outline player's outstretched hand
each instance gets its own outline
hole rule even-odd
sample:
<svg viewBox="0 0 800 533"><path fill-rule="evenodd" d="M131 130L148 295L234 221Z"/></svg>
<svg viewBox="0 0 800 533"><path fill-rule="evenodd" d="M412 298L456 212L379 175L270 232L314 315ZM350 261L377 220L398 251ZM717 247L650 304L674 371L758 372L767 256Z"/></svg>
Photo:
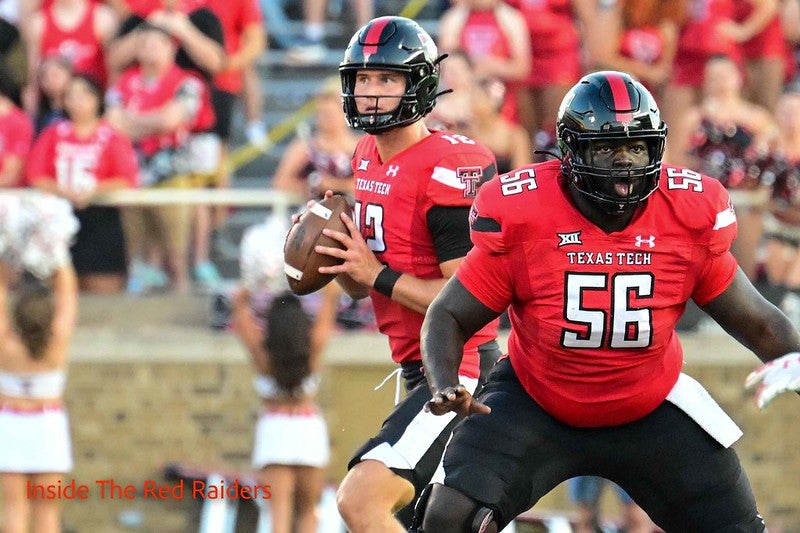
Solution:
<svg viewBox="0 0 800 533"><path fill-rule="evenodd" d="M454 387L448 387L434 394L432 400L426 403L425 410L436 415L442 415L452 411L461 416L467 416L473 414L487 414L491 412L490 408L484 404L476 400L463 385L458 385Z"/></svg>
<svg viewBox="0 0 800 533"><path fill-rule="evenodd" d="M745 382L745 387L750 390L758 385L755 393L755 402L760 409L764 409L778 394L789 391L800 392L800 352L792 352L767 363L750 373Z"/></svg>

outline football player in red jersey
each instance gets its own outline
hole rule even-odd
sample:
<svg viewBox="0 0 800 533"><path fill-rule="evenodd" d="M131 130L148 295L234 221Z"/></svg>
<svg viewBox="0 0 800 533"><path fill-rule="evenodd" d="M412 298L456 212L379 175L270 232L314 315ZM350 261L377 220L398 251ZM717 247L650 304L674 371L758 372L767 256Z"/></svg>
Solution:
<svg viewBox="0 0 800 533"><path fill-rule="evenodd" d="M440 56L432 39L415 21L400 17L383 17L370 21L352 37L339 68L342 82L344 111L351 126L369 133L357 145L352 163L355 182L355 223L343 215L350 234L325 231L345 245L346 249L318 247L317 251L345 259L341 266L320 268L320 272L340 274L338 280L353 298L371 296L379 329L388 337L393 360L400 365L408 395L387 418L378 434L355 453L338 493L339 509L350 531L406 531L414 512L410 504L430 480L457 418L455 413L441 419L423 410L431 397L423 375L419 341L424 312L471 247L468 223L469 210L480 183L496 174L494 154L474 140L458 134L429 130L421 119L433 109L438 93ZM493 362L499 354L496 338L497 321L492 321L466 341L456 379L468 390L474 390L478 382L481 353Z"/></svg>
<svg viewBox="0 0 800 533"><path fill-rule="evenodd" d="M800 335L787 318L752 287L728 249L736 233L736 219L726 192L719 182L686 168L661 165L667 129L648 90L627 74L606 71L586 75L569 91L559 110L557 132L563 159L520 168L483 185L471 211L472 250L427 312L422 335L423 361L434 399L427 406L432 413L474 414L456 428L443 459L442 476L436 476L425 505L419 505L423 530L437 533L499 530L561 482L576 475L598 475L619 483L664 531L765 531L749 482L731 445L742 433L699 383L681 372L683 353L674 327L690 298L763 361L779 360L781 364L767 365L749 381L764 381L756 397L761 407L793 380L798 388ZM464 339L497 317L509 305L511 325L507 357L496 364L478 401L459 385L456 376Z"/></svg>

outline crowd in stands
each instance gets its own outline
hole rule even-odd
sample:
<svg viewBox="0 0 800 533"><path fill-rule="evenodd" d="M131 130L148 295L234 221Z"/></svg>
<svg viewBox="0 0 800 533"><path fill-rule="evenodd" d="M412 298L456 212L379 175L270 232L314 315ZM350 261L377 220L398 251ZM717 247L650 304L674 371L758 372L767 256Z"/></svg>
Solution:
<svg viewBox="0 0 800 533"><path fill-rule="evenodd" d="M306 0L300 38L287 35L285 4L279 0L45 0L41 2L9 1L0 4L0 187L39 187L69 199L85 226L75 246L76 266L83 291L136 293L164 289L188 292L192 283L216 285L221 279L208 253L215 229L224 223L226 210L172 205L152 208L99 209L91 205L93 195L113 188L195 186L226 187L230 180L224 162L230 147L234 108L242 105L245 137L254 143L264 138L262 98L254 63L265 52L267 31L291 62L314 62L324 56L327 1ZM631 72L653 91L670 128L666 163L686 164L723 181L732 194L741 226L734 252L751 279L778 287L776 302L800 313L800 278L797 258L798 150L791 123L792 94L798 93L796 53L800 42L800 2L796 0L456 0L440 3L438 26L432 32L441 51L451 55L443 64L443 85L454 92L442 96L430 123L480 140L495 151L501 171L559 155L554 139L555 111L567 90L585 72L609 68ZM357 135L340 126L336 83L320 81L318 121L298 129L296 140L288 145L273 180L275 188L311 197L330 187L348 193L349 155ZM358 26L376 14L379 3L355 0L349 5Z"/></svg>
<svg viewBox="0 0 800 533"><path fill-rule="evenodd" d="M237 98L250 86L248 130L263 135L259 93L247 79L253 76L253 63L265 51L265 28L258 5L253 1L142 0L138 1L53 0L40 2L3 2L3 28L0 115L0 178L4 187L36 187L69 199L83 225L72 251L82 290L101 293L138 292L162 288L188 292L192 276L198 284L212 285L221 279L208 254L215 219L210 209L180 205L119 210L91 205L94 195L116 188L177 186L190 179L204 186L224 186L228 183L222 163L230 137L232 113ZM217 213L217 224L225 213Z"/></svg>

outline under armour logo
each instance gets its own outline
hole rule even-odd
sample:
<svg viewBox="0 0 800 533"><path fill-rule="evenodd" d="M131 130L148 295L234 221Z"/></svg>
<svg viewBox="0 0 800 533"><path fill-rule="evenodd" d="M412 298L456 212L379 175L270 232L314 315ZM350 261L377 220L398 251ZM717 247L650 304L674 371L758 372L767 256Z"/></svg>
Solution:
<svg viewBox="0 0 800 533"><path fill-rule="evenodd" d="M360 171L364 171L368 170L368 166L370 162L370 160L362 159L360 159L359 165L357 170Z"/></svg>
<svg viewBox="0 0 800 533"><path fill-rule="evenodd" d="M636 236L635 245L637 247L641 247L644 243L648 244L649 249L655 247L655 236L650 235L647 239L640 235Z"/></svg>
<svg viewBox="0 0 800 533"><path fill-rule="evenodd" d="M399 170L399 166L397 165L390 165L387 171L386 172L386 176L396 177Z"/></svg>
<svg viewBox="0 0 800 533"><path fill-rule="evenodd" d="M575 231L577 232L565 233L556 233L560 240L558 247L574 244L581 245L583 244L580 238L581 231Z"/></svg>

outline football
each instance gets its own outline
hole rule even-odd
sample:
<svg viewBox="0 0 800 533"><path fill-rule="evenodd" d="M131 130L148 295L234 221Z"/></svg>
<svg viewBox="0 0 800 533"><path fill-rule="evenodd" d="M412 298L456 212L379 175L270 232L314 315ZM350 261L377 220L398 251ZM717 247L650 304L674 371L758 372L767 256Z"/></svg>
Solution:
<svg viewBox="0 0 800 533"><path fill-rule="evenodd" d="M344 212L352 218L352 210L344 195L335 195L316 203L312 209L306 210L288 232L284 247L284 269L291 291L298 295L305 295L318 290L334 279L335 275L319 274L318 267L340 265L343 260L330 256L316 253L314 249L316 245L344 248L339 242L322 234L322 230L326 228L347 233L347 229L339 215Z"/></svg>

